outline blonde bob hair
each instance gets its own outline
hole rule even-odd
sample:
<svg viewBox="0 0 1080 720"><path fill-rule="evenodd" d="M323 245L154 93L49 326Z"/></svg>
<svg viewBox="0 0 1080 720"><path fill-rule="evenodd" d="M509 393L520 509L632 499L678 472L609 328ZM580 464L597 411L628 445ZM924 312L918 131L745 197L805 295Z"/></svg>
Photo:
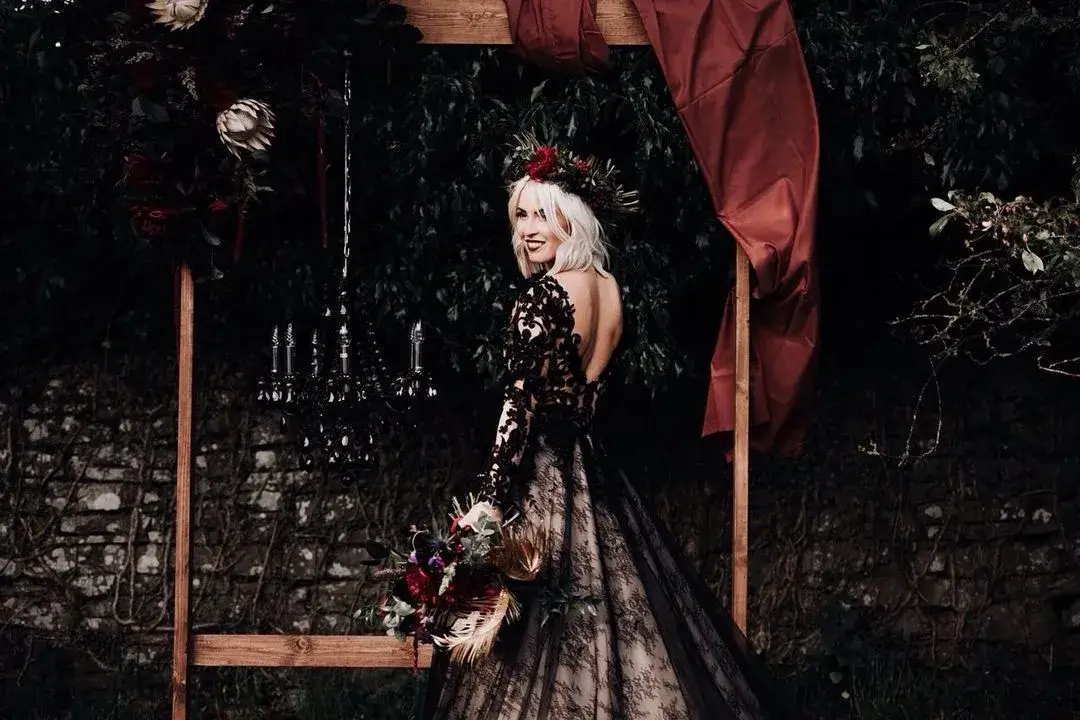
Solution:
<svg viewBox="0 0 1080 720"><path fill-rule="evenodd" d="M608 276L609 253L603 229L592 210L579 196L565 191L556 184L534 180L525 175L511 185L508 206L508 212L512 229L512 246L519 269L526 278L546 270L543 266L535 264L529 261L524 242L517 231L517 211L522 193L530 185L535 188L538 205L542 208L550 231L560 240L552 266L546 272L551 275L570 270L594 270L603 276ZM557 220L561 218L565 219L567 227Z"/></svg>

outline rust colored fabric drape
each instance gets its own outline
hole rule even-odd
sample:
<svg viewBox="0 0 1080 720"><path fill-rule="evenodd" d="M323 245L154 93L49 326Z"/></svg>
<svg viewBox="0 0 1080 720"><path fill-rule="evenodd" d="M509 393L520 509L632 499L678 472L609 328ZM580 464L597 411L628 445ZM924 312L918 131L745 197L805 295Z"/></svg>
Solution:
<svg viewBox="0 0 1080 720"><path fill-rule="evenodd" d="M813 257L819 158L817 117L810 82L788 0L634 0L650 41L658 57L719 217L751 260L755 282L751 311L751 446L788 455L800 449L818 336L818 299ZM711 366L711 377L702 435L733 431L735 386L734 295L729 295Z"/></svg>
<svg viewBox="0 0 1080 720"><path fill-rule="evenodd" d="M511 37L516 51L524 58L537 65L561 72L578 75L607 70L610 66L610 51L597 26L595 8L596 0L506 0Z"/></svg>

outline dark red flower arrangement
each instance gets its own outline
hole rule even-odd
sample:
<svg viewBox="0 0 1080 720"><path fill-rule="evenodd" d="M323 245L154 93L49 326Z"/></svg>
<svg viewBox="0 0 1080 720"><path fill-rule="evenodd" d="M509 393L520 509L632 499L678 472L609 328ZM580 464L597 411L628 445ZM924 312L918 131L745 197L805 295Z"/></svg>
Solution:
<svg viewBox="0 0 1080 720"><path fill-rule="evenodd" d="M372 560L365 562L370 565L389 564L373 574L374 579L391 581L390 591L378 606L364 609L357 613L382 626L388 634L402 640L412 637L415 646L421 643L434 645L437 650L450 651L452 660L469 663L489 652L500 628L518 617L519 605L508 586L509 582L529 583L537 579L545 564L546 544L535 530L518 531L512 521L502 522L491 504L471 498L471 506L466 513L456 502L447 531L413 530L411 552L406 555L374 542L366 544Z"/></svg>

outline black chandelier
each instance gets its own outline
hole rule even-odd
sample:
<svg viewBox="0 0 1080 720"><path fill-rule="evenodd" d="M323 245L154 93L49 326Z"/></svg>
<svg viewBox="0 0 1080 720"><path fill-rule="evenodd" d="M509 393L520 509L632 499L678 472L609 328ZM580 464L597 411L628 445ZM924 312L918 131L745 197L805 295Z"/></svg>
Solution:
<svg viewBox="0 0 1080 720"><path fill-rule="evenodd" d="M351 231L351 150L350 145L351 89L349 59L346 53L343 100L345 105L344 136L344 204L342 246L335 298L325 300L321 320L308 333L307 369L299 368L297 327L291 322L271 330L271 360L268 374L259 380L257 401L265 407L281 412L281 430L295 437L304 470L317 468L336 474L345 486L378 468L378 440L391 424L407 418L421 405L437 399L437 390L422 363L423 325L418 319L411 328L409 370L392 380L378 342L371 313L365 311L354 317L349 270Z"/></svg>

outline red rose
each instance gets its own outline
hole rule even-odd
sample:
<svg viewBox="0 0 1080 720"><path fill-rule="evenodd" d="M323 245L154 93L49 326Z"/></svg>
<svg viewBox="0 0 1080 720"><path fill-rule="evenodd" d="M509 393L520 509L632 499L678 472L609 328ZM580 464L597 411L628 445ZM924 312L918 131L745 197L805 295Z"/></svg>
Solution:
<svg viewBox="0 0 1080 720"><path fill-rule="evenodd" d="M139 234L145 236L159 236L165 234L167 230L167 219L178 215L178 211L173 208L158 206L134 205L129 208L132 215L135 227Z"/></svg>
<svg viewBox="0 0 1080 720"><path fill-rule="evenodd" d="M429 603L436 597L441 580L440 576L431 574L418 565L411 565L405 574L404 581L408 589L410 597L418 604Z"/></svg>
<svg viewBox="0 0 1080 720"><path fill-rule="evenodd" d="M590 163L583 159L577 159L574 163L576 169L584 173L590 169Z"/></svg>
<svg viewBox="0 0 1080 720"><path fill-rule="evenodd" d="M526 164L526 170L532 180L543 180L555 166L557 158L557 152L555 148L550 146L541 146L536 151L531 158Z"/></svg>
<svg viewBox="0 0 1080 720"><path fill-rule="evenodd" d="M460 515L455 515L453 518L449 528L449 532L453 533L457 532L458 526L459 521L464 517Z"/></svg>
<svg viewBox="0 0 1080 720"><path fill-rule="evenodd" d="M220 212L225 210L228 208L228 204L223 201L219 199L215 199L211 204L209 208L212 212Z"/></svg>

